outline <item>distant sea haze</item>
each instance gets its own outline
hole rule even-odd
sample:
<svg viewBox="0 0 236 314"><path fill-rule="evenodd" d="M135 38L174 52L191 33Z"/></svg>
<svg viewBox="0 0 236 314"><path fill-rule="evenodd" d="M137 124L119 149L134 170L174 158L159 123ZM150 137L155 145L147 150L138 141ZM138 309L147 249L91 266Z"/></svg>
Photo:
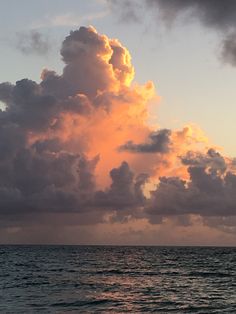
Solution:
<svg viewBox="0 0 236 314"><path fill-rule="evenodd" d="M222 247L172 247L78 246L0 246L0 262L1 266L0 275L0 313L144 313L223 313L236 313L236 248Z"/></svg>

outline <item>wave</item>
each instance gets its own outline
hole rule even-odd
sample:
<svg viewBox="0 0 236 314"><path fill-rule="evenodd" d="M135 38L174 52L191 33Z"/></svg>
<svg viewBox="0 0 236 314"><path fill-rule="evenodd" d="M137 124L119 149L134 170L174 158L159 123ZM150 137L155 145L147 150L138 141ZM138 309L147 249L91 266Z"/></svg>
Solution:
<svg viewBox="0 0 236 314"><path fill-rule="evenodd" d="M107 299L98 299L96 300L78 300L71 302L59 302L51 304L52 307L74 307L91 306L95 306L107 303L112 302L111 300Z"/></svg>

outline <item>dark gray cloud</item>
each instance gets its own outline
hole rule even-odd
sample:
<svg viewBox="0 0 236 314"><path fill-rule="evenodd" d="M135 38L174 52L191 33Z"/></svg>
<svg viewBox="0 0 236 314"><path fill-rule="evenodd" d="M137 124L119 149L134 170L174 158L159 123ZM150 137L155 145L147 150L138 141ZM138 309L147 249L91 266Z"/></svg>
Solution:
<svg viewBox="0 0 236 314"><path fill-rule="evenodd" d="M163 153L168 153L170 149L171 141L170 139L171 131L167 129L162 129L155 132L152 132L149 136L148 142L144 143L136 144L131 141L129 141L120 147L119 148L120 151L127 151L135 153L160 153L165 154Z"/></svg>
<svg viewBox="0 0 236 314"><path fill-rule="evenodd" d="M218 216L216 217L204 217L203 221L205 225L210 226L214 228L216 228L224 232L235 234L236 234L236 216L232 216L224 217Z"/></svg>
<svg viewBox="0 0 236 314"><path fill-rule="evenodd" d="M202 154L189 153L187 158L183 158L183 163L190 165L188 169L190 180L188 181L183 180L178 177L161 177L159 183L156 188L151 194L151 198L148 200L146 208L150 221L155 223L155 215L165 216L186 215L192 214L199 215L203 217L222 217L222 225L224 221L223 217L236 216L236 175L232 172L228 170L226 171L221 155L212 149L205 156Z"/></svg>
<svg viewBox="0 0 236 314"><path fill-rule="evenodd" d="M150 13L156 21L162 21L168 26L173 25L175 21L181 18L183 23L186 23L194 20L199 22L203 25L216 31L220 32L223 37L222 44L221 58L223 61L235 66L236 62L235 36L236 24L236 2L233 0L221 1L223 0L156 0L134 1L128 0L126 1L110 1L111 6L116 14L118 12L120 19L124 22L141 22L144 13ZM127 19L128 12L131 12L130 16L135 18Z"/></svg>
<svg viewBox="0 0 236 314"><path fill-rule="evenodd" d="M164 21L170 24L174 22L178 17L183 16L194 19L201 22L205 26L216 30L222 32L223 35L221 56L223 61L235 66L236 62L236 48L235 40L236 18L236 2L233 0L221 1L223 0L167 0L169 1L161 0L146 0L146 4L147 8L153 9L157 11L158 16Z"/></svg>
<svg viewBox="0 0 236 314"><path fill-rule="evenodd" d="M95 184L94 171L99 158L97 157L89 161L85 155L67 151L65 143L56 137L36 140L31 145L28 140L29 132L41 132L53 128L51 121L59 116L59 110L57 106L63 110L57 103L55 98L53 102L47 101L47 97L38 95L35 99L35 91L32 92L32 85L27 93L24 87L21 93L12 95L12 101L5 111L0 112L0 118L1 122L0 131L0 214L4 219L9 220L13 216L23 220L25 214L37 214L45 212L82 212L86 209L86 204L95 190ZM52 104L53 110L49 109Z"/></svg>
<svg viewBox="0 0 236 314"><path fill-rule="evenodd" d="M136 207L143 206L146 199L143 193L142 187L146 182L149 176L145 174L140 174L136 176L134 174L131 170L127 162L124 161L119 168L115 168L110 171L110 175L112 182L110 188L106 191L100 191L96 192L95 198L95 202L96 206L107 207L118 210L127 209L132 209Z"/></svg>
<svg viewBox="0 0 236 314"><path fill-rule="evenodd" d="M5 102L3 103L8 103L10 102L13 89L13 85L7 82L3 83L1 83L0 86L0 101Z"/></svg>
<svg viewBox="0 0 236 314"><path fill-rule="evenodd" d="M93 174L97 159L91 160L86 159L86 157L62 151L56 154L54 152L46 151L35 152L32 148L21 147L17 137L14 139L19 146L7 151L7 159L1 156L0 165L0 211L1 215L15 215L27 213L59 212L78 212L83 211L85 206L94 190L95 186L95 182Z"/></svg>
<svg viewBox="0 0 236 314"><path fill-rule="evenodd" d="M200 152L189 151L186 155L180 158L183 164L189 166L203 167L205 168L207 167L211 169L211 171L215 171L220 173L221 174L225 172L227 168L227 165L224 158L223 157L220 153L211 148L211 149L208 150L206 154L204 154Z"/></svg>
<svg viewBox="0 0 236 314"><path fill-rule="evenodd" d="M236 4L234 0L229 0L225 1L219 0L160 0L145 0L147 10L148 9L155 10L162 19L167 22L172 22L181 15L187 15L198 20L205 25L214 28L221 30L229 30L236 27Z"/></svg>
<svg viewBox="0 0 236 314"><path fill-rule="evenodd" d="M47 37L36 30L32 30L28 32L20 32L16 34L17 38L17 41L16 48L24 54L29 55L29 54L42 55L47 55L51 49L51 45L50 41Z"/></svg>
<svg viewBox="0 0 236 314"><path fill-rule="evenodd" d="M114 9L124 17L123 21L127 20L126 16L127 16L126 12L132 12L132 16L137 17L131 20L139 22L141 17L140 10L150 10L155 18L160 19L169 24L174 22L179 17L182 15L190 17L198 20L207 26L221 30L227 30L235 28L236 8L236 4L234 0L228 0L226 1L218 0L147 0L143 1L137 0L136 1L130 0L124 1L108 1L112 8Z"/></svg>
<svg viewBox="0 0 236 314"><path fill-rule="evenodd" d="M236 31L233 31L233 32L229 34L223 39L222 44L222 52L221 57L222 55L222 60L228 63L233 66L236 66Z"/></svg>

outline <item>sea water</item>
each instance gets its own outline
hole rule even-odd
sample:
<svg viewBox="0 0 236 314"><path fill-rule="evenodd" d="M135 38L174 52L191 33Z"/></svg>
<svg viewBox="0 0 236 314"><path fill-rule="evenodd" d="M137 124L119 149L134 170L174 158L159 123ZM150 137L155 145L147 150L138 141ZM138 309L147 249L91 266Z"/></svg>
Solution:
<svg viewBox="0 0 236 314"><path fill-rule="evenodd" d="M99 246L0 246L0 313L140 313L236 313L236 248L196 247L151 247Z"/></svg>

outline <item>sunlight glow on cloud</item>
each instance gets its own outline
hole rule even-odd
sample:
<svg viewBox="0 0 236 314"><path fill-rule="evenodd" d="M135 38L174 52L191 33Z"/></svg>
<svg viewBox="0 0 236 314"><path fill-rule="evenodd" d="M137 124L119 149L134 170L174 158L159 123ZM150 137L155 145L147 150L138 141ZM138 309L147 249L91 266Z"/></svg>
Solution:
<svg viewBox="0 0 236 314"><path fill-rule="evenodd" d="M138 225L141 233L150 235L155 225L157 229L166 227L164 242L169 231L174 227L182 233L185 227L191 234L191 226L196 233L196 223L209 232L235 233L235 224L229 224L229 219L236 216L236 180L234 160L222 155L211 145L201 129L193 125L184 126L181 130L153 129L148 123L148 103L157 97L153 82L148 82L142 86L133 81L135 74L129 51L116 39L110 39L105 35L99 34L94 27L90 26L71 32L62 43L61 55L65 65L61 76L47 68L42 71L40 83L25 79L17 81L15 85L5 82L0 84L0 99L7 107L0 112L1 125L0 140L0 206L1 228L6 231L12 228L23 233L33 226L44 228L43 221L47 221L46 225L75 226L91 226L119 224L122 231L125 224L133 224L133 228Z"/></svg>

